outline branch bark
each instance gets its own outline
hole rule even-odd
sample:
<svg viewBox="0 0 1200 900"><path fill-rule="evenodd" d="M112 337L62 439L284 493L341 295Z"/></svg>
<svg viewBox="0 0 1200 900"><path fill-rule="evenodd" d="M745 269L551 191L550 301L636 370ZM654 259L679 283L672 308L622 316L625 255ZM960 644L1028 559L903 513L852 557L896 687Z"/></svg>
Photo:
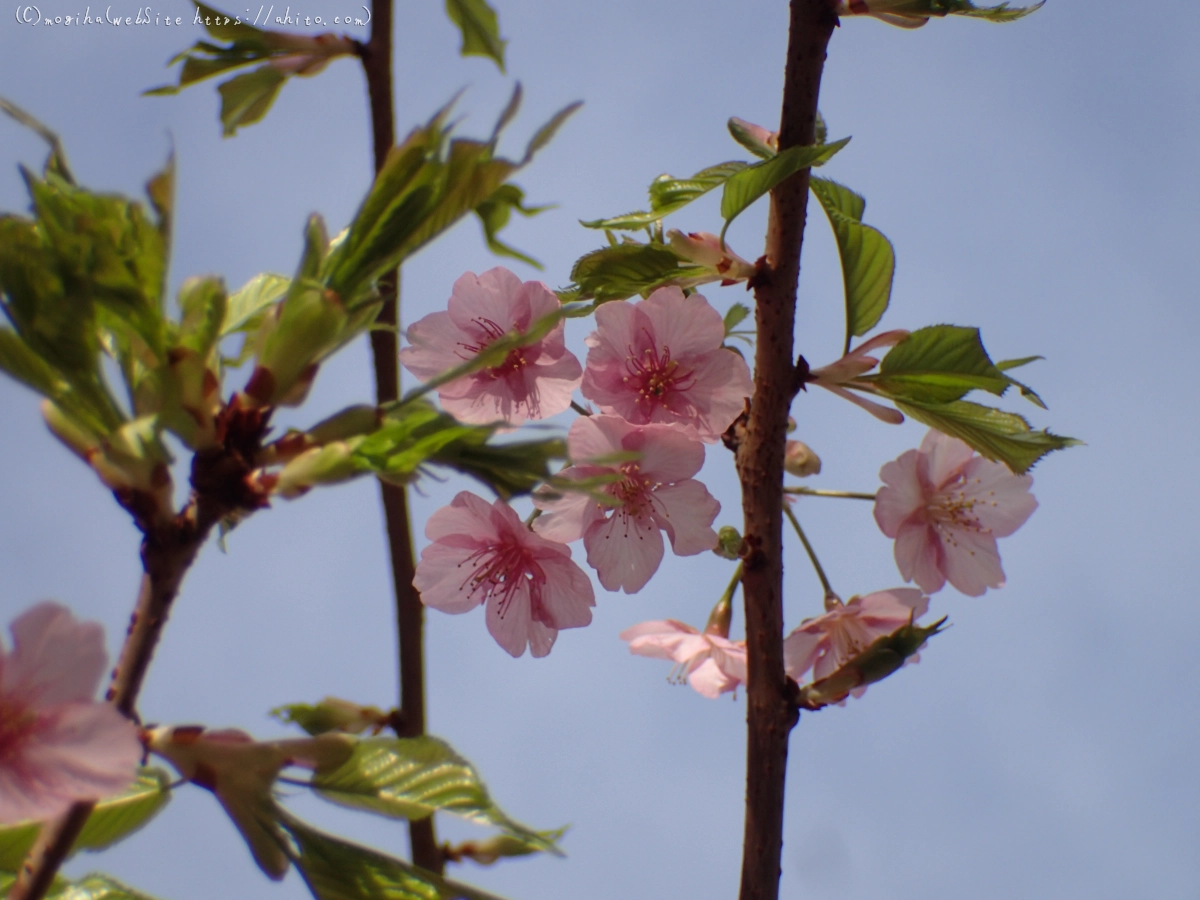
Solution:
<svg viewBox="0 0 1200 900"><path fill-rule="evenodd" d="M381 494L393 580L399 650L400 736L416 736L425 732L425 697L423 644L424 609L413 583L415 568L411 523L405 488L380 481ZM374 0L372 7L372 31L368 42L359 48L369 93L375 169L378 173L395 142L392 58L393 0ZM399 319L399 269L378 282L384 302L371 337L377 403L391 402L399 397L398 339ZM432 816L409 823L412 860L415 864L440 874L444 866L443 854L437 844Z"/></svg>
<svg viewBox="0 0 1200 900"><path fill-rule="evenodd" d="M743 497L745 552L743 583L748 654L748 726L746 811L740 900L775 900L778 896L788 738L797 716L783 667L782 564L783 459L787 417L796 384L793 339L796 300L810 176L804 169L771 191L766 250L755 279L756 323L755 392L737 462ZM819 88L828 43L837 24L831 0L791 0L789 35L779 145L780 150L814 143Z"/></svg>

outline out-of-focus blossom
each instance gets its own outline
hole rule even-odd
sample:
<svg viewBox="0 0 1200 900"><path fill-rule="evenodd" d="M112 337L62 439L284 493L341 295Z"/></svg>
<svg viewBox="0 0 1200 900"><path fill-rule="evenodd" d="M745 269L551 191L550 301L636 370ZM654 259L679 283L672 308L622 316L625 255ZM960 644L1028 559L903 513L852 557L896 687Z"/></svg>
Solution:
<svg viewBox="0 0 1200 900"><path fill-rule="evenodd" d="M805 443L795 440L786 440L785 447L784 470L795 477L806 477L821 473L821 461L818 455Z"/></svg>
<svg viewBox="0 0 1200 900"><path fill-rule="evenodd" d="M656 290L642 302L615 301L603 304L596 311L597 330L586 339L589 349L581 392L606 412L618 415L635 424L670 424L683 426L704 441L714 443L744 409L744 400L752 394L753 388L748 366L739 355L722 347L726 335L722 318L700 293L685 297L681 289L672 285Z"/></svg>
<svg viewBox="0 0 1200 900"><path fill-rule="evenodd" d="M500 499L492 504L465 490L429 518L425 535L433 542L423 550L413 582L426 605L451 614L466 613L485 603L488 630L500 645L515 658L524 654L527 644L536 658L548 655L560 629L587 626L591 621L595 594L586 573L572 560L569 547L536 534Z"/></svg>
<svg viewBox="0 0 1200 900"><path fill-rule="evenodd" d="M146 737L148 749L170 761L182 777L213 792L246 841L257 864L271 879L280 880L287 871L286 839L278 823L272 788L282 769L289 766L300 766L320 772L333 771L350 757L354 745L349 737L332 733L312 737L259 742L238 729L206 729L200 726L164 727L148 730Z"/></svg>
<svg viewBox="0 0 1200 900"><path fill-rule="evenodd" d="M410 345L399 352L401 364L420 379L428 381L472 359L509 332L528 332L535 324L562 308L557 296L540 282L521 282L515 274L499 266L481 274L466 273L455 282L446 312L433 313L412 324L406 332ZM565 348L563 321L559 321L541 338L511 351L501 363L453 380L436 388L443 407L462 421L481 425L501 421L513 426L560 413L569 407L572 393L580 384L582 368L577 358Z"/></svg>
<svg viewBox="0 0 1200 900"><path fill-rule="evenodd" d="M621 632L620 638L628 642L632 653L648 657L671 660L677 663L670 676L671 680L682 683L684 679L699 693L714 700L723 693L732 691L747 680L746 641L730 641L727 637L709 632L701 633L694 628L678 621L670 620L644 622Z"/></svg>
<svg viewBox="0 0 1200 900"><path fill-rule="evenodd" d="M946 581L965 594L976 597L1005 583L995 538L1011 535L1036 510L1037 502L1029 492L1033 477L1013 474L1005 465L980 457L964 442L931 429L918 450L909 450L881 469L880 476L885 486L878 491L874 510L875 518L885 535L895 539L895 558L902 577L929 593L942 589Z"/></svg>
<svg viewBox="0 0 1200 900"><path fill-rule="evenodd" d="M565 543L583 537L588 560L606 589L638 592L658 569L664 554L662 531L666 532L676 555L695 555L717 547L718 536L711 526L721 506L694 476L704 464L704 445L678 430L666 425L635 426L614 415L577 418L568 435L568 450L575 464L559 473L562 478L574 480L617 478L595 488L608 502L582 492L568 492L553 499L535 494L534 504L545 512L534 523L534 530L548 539Z"/></svg>
<svg viewBox="0 0 1200 900"><path fill-rule="evenodd" d="M1044 0L1032 4L1026 7L1013 7L1007 1L991 7L978 7L968 0L839 0L835 9L837 16L870 16L897 27L912 29L921 27L932 17L942 17L953 14L975 17L997 22L1014 21L1040 8Z"/></svg>
<svg viewBox="0 0 1200 900"><path fill-rule="evenodd" d="M678 256L689 262L710 269L710 277L691 279L686 286L693 286L718 280L724 286L747 280L755 274L755 266L734 253L717 235L703 232L685 233L678 230L667 231L668 243Z"/></svg>
<svg viewBox="0 0 1200 900"><path fill-rule="evenodd" d="M785 670L796 682L800 682L811 667L813 682L827 677L868 648L876 639L894 632L925 614L930 599L920 591L910 588L897 588L852 598L844 604L832 595L826 598L826 614L806 620L786 637L784 643ZM866 691L865 685L850 692L857 697ZM910 658L915 662L919 658L915 655Z"/></svg>
<svg viewBox="0 0 1200 900"><path fill-rule="evenodd" d="M901 424L905 417L898 411L862 397L847 388L858 377L868 372L879 363L879 358L867 354L880 347L894 346L910 334L905 330L894 330L879 334L860 345L833 363L810 371L807 383L816 384L859 406L877 418L890 424ZM866 389L860 384L854 384L861 389Z"/></svg>
<svg viewBox="0 0 1200 900"><path fill-rule="evenodd" d="M120 792L133 782L143 751L136 726L108 704L95 701L95 692L108 664L102 627L97 623L77 621L66 607L45 601L27 610L12 622L13 649L6 654L0 646L0 823L49 819L64 813L73 802L99 799Z"/></svg>

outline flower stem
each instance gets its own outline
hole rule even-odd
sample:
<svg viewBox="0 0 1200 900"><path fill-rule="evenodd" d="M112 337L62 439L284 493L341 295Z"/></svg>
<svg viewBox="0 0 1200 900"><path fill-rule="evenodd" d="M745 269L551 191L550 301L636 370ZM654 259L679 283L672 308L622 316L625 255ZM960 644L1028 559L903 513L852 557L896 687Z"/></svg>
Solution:
<svg viewBox="0 0 1200 900"><path fill-rule="evenodd" d="M746 805L740 900L778 900L788 740L798 714L791 699L783 658L783 468L788 410L799 386L794 353L795 312L809 188L808 169L793 174L771 190L765 253L752 280L755 292L755 332L754 393L736 458L744 516L744 573L742 581L748 656ZM837 24L834 0L790 0L788 41L779 142L779 151L814 144L819 90L828 43Z"/></svg>
<svg viewBox="0 0 1200 900"><path fill-rule="evenodd" d="M585 416L589 416L593 415L591 411L574 400L571 400L570 408L579 414Z"/></svg>
<svg viewBox="0 0 1200 900"><path fill-rule="evenodd" d="M794 513L789 505L785 504L783 510L796 532L806 551L825 592L826 597L837 596L830 583L817 557L813 548Z"/></svg>
<svg viewBox="0 0 1200 900"><path fill-rule="evenodd" d="M394 589L399 650L400 711L397 721L403 724L401 737L417 736L425 732L425 676L423 648L424 609L413 583L415 562L406 488L380 481ZM393 0L373 0L370 40L358 47L367 83L371 117L375 172L382 168L395 141L392 58ZM378 286L384 301L375 328L370 332L377 400L380 405L399 400L398 336L399 328L399 269L380 278ZM444 864L434 831L433 816L409 822L412 859L416 865L440 874Z"/></svg>
<svg viewBox="0 0 1200 900"><path fill-rule="evenodd" d="M808 488L804 487L784 487L784 493L798 495L824 497L844 498L875 501L876 497L875 493L856 492Z"/></svg>

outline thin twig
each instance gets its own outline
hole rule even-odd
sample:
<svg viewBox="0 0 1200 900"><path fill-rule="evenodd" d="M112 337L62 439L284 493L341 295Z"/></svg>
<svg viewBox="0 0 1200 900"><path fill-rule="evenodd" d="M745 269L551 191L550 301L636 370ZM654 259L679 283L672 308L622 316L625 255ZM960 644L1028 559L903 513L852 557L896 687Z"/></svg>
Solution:
<svg viewBox="0 0 1200 900"><path fill-rule="evenodd" d="M818 577L823 587L826 598L838 596L831 585L821 564L812 546L790 506L785 503L783 510L793 527L802 543Z"/></svg>
<svg viewBox="0 0 1200 900"><path fill-rule="evenodd" d="M774 900L778 898L788 737L796 718L783 665L782 569L783 463L788 412L796 387L793 342L796 297L809 187L808 169L789 178L771 191L766 250L754 278L756 333L754 395L744 437L737 451L737 466L743 494L745 567L743 579L748 657L748 723L746 813L740 900ZM779 150L814 144L819 88L828 43L837 21L832 0L791 0L789 32Z"/></svg>
<svg viewBox="0 0 1200 900"><path fill-rule="evenodd" d="M805 487L786 487L783 489L785 494L822 497L855 499L875 501L876 493L855 492L823 489L816 489Z"/></svg>
<svg viewBox="0 0 1200 900"><path fill-rule="evenodd" d="M402 736L418 736L426 730L423 644L424 609L413 583L415 564L409 511L405 488L380 481L395 598L399 651L400 708L404 727L397 732ZM392 60L393 0L374 0L372 7L372 29L369 41L359 48L370 100L375 172L380 171L395 141ZM380 280L379 287L384 303L370 335L378 403L382 405L399 399L398 335L399 331L399 269ZM412 860L417 865L440 874L444 868L431 817L409 823Z"/></svg>

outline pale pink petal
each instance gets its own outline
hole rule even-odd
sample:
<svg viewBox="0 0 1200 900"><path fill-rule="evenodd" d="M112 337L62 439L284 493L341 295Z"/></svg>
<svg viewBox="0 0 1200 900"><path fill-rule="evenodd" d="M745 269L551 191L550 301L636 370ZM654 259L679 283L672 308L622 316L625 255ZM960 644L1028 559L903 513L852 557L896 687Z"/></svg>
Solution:
<svg viewBox="0 0 1200 900"><path fill-rule="evenodd" d="M558 629L550 627L536 620L531 620L529 624L528 638L531 656L535 658L543 658L549 654L557 637Z"/></svg>
<svg viewBox="0 0 1200 900"><path fill-rule="evenodd" d="M449 546L442 542L436 542L423 549L413 582L423 604L449 614L467 613L481 605L486 596L475 590L471 580L474 569L470 558L476 553L476 548Z"/></svg>
<svg viewBox="0 0 1200 900"><path fill-rule="evenodd" d="M947 579L956 589L969 596L982 596L988 587L997 588L1004 586L1005 579L999 556L995 538L989 534L967 531L956 531L952 538L943 537L943 570Z"/></svg>
<svg viewBox="0 0 1200 900"><path fill-rule="evenodd" d="M965 483L961 489L964 495L974 501L971 511L983 527L989 530L994 537L1005 537L1010 535L1025 522L1037 507L1037 501L1029 492L1033 480L1031 476L1015 476L1005 465L976 456L963 469Z"/></svg>
<svg viewBox="0 0 1200 900"><path fill-rule="evenodd" d="M660 564L664 553L662 534L650 518L636 518L619 515L614 515L606 522L595 522L583 537L589 565L596 569L601 584L609 591L623 590L629 594L635 593L645 586Z"/></svg>
<svg viewBox="0 0 1200 900"><path fill-rule="evenodd" d="M651 425L637 430L625 437L622 446L626 449L640 452L643 456L638 462L640 471L655 482L670 483L692 478L699 472L704 463L705 451L702 443L673 427Z"/></svg>
<svg viewBox="0 0 1200 900"><path fill-rule="evenodd" d="M554 628L561 629L588 626L592 620L591 608L595 606L594 591L590 580L582 569L568 557L542 560L541 566L547 578L547 584L543 591L542 604Z"/></svg>
<svg viewBox="0 0 1200 900"><path fill-rule="evenodd" d="M719 538L711 526L720 510L720 503L710 494L702 483L693 479L688 479L672 485L662 485L654 491L654 520L669 536L674 553L681 556L695 555L713 549Z"/></svg>
<svg viewBox="0 0 1200 900"><path fill-rule="evenodd" d="M696 635L700 633L691 626L673 619L667 620L657 620L640 623L621 632L618 637L622 640L629 642L639 638L661 635L665 638L680 635ZM658 656L665 659L673 658L670 654L662 655L655 653L644 653L641 655Z"/></svg>
<svg viewBox="0 0 1200 900"><path fill-rule="evenodd" d="M525 651L529 639L531 620L531 609L528 584L522 579L514 588L508 601L503 603L497 595L493 594L487 601L486 618L488 631L502 648L515 658L521 656Z"/></svg>
<svg viewBox="0 0 1200 900"><path fill-rule="evenodd" d="M722 693L734 690L738 686L739 681L725 673L712 658L707 658L687 675L690 686L703 696L712 699L718 698Z"/></svg>
<svg viewBox="0 0 1200 900"><path fill-rule="evenodd" d="M888 627L883 633L890 633L908 622L910 618L920 618L928 611L929 597L920 590L909 588L895 588L887 591L876 592L859 598L858 604L862 611L863 618L873 622L898 622L894 627Z"/></svg>
<svg viewBox="0 0 1200 900"><path fill-rule="evenodd" d="M927 501L917 470L919 455L916 450L905 451L898 459L883 465L879 475L885 486L877 491L873 515L885 536L895 538L900 528L916 511L924 509Z"/></svg>
<svg viewBox="0 0 1200 900"><path fill-rule="evenodd" d="M12 622L13 649L6 659L0 654L0 694L18 694L37 709L71 701L91 701L107 664L102 627L98 623L77 621L65 606L44 601L29 609Z"/></svg>
<svg viewBox="0 0 1200 900"><path fill-rule="evenodd" d="M941 487L957 476L960 471L974 455L974 450L965 442L931 429L922 441L919 452L923 458L926 474L931 485L936 489Z"/></svg>
<svg viewBox="0 0 1200 900"><path fill-rule="evenodd" d="M426 316L410 325L405 333L410 345L399 351L399 358L402 365L422 381L427 381L467 361L470 355L463 355L459 344L465 337L446 312L436 312ZM463 380L451 383L465 387L469 382ZM449 389L449 384L442 389Z"/></svg>
<svg viewBox="0 0 1200 900"><path fill-rule="evenodd" d="M496 267L479 275L468 272L461 276L454 284L448 306L448 312L455 325L468 333L478 327L477 320L487 320L495 323L504 332L516 327L523 328L530 324L531 314L529 297L522 291L522 282L514 273L502 267Z"/></svg>
<svg viewBox="0 0 1200 900"><path fill-rule="evenodd" d="M714 635L708 635L709 639L713 646L711 658L726 675L735 680L742 683L747 683L747 654L745 641L730 641Z"/></svg>
<svg viewBox="0 0 1200 900"><path fill-rule="evenodd" d="M478 496L468 491L460 491L453 499L450 504L439 509L429 518L424 533L429 540L436 541L453 536L469 535L473 540L484 541L494 540L497 536L495 528L491 526L492 505Z"/></svg>
<svg viewBox="0 0 1200 900"><path fill-rule="evenodd" d="M910 522L902 525L897 534L894 551L895 559L901 575L905 581L914 581L925 593L932 593L941 589L946 583L942 568L943 561L940 543L936 531L931 527L919 522Z"/></svg>
<svg viewBox="0 0 1200 900"><path fill-rule="evenodd" d="M568 448L571 460L577 464L599 459L603 460L624 450L623 439L636 428L625 420L617 416L606 415L580 416L572 424L568 432ZM605 465L612 465L612 461L605 461Z"/></svg>
<svg viewBox="0 0 1200 900"><path fill-rule="evenodd" d="M667 286L656 290L641 304L641 308L652 322L657 342L670 350L672 357L678 359L690 354L705 353L722 344L725 338L724 324L721 316L700 293L684 296L682 289L676 286Z"/></svg>
<svg viewBox="0 0 1200 900"><path fill-rule="evenodd" d="M785 671L793 680L800 682L805 672L812 667L826 638L823 632L818 629L806 628L810 623L805 623L791 632L784 640Z"/></svg>
<svg viewBox="0 0 1200 900"><path fill-rule="evenodd" d="M533 523L534 532L549 540L564 543L579 539L596 519L601 518L609 507L600 508L598 503L590 494L580 491L561 490L558 497L551 499L546 492L535 493L532 498L535 506L544 511ZM573 479L587 477L592 474L604 471L595 467L569 467L558 474L561 479Z"/></svg>
<svg viewBox="0 0 1200 900"><path fill-rule="evenodd" d="M904 415L897 410L867 399L851 391L837 385L830 385L822 383L821 386L865 410L878 419L889 424L902 424L904 420Z"/></svg>

